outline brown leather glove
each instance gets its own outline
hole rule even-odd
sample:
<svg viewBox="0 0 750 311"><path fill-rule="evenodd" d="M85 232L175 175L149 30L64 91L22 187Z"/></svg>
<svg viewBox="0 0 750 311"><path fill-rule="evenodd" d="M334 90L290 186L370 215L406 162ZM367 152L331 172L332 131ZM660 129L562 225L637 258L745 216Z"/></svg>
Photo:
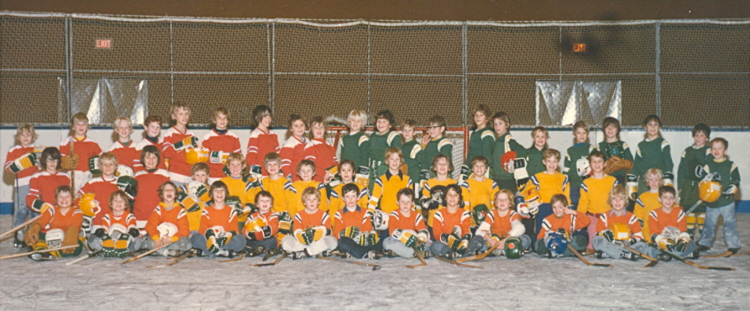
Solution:
<svg viewBox="0 0 750 311"><path fill-rule="evenodd" d="M604 173L610 175L615 172L624 169L627 171L631 170L633 166L633 162L613 155L610 159L605 162Z"/></svg>
<svg viewBox="0 0 750 311"><path fill-rule="evenodd" d="M76 227L72 226L65 229L65 236L62 242L62 246L77 245L78 243L79 236L79 232L80 230ZM67 254L71 254L75 252L76 248L70 248L68 249L62 250L62 252Z"/></svg>
<svg viewBox="0 0 750 311"><path fill-rule="evenodd" d="M28 246L33 248L37 243L39 240L39 234L42 228L40 223L38 222L34 222L29 225L25 234L24 239L25 242Z"/></svg>
<svg viewBox="0 0 750 311"><path fill-rule="evenodd" d="M67 170L73 170L77 167L79 159L78 155L75 154L71 156L64 156L61 158L61 162L60 162L62 169Z"/></svg>

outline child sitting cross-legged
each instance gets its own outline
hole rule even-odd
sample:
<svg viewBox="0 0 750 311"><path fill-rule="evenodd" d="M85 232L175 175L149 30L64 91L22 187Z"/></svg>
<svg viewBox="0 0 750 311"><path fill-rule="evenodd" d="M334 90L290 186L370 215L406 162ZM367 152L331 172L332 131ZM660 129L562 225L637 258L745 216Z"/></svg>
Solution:
<svg viewBox="0 0 750 311"><path fill-rule="evenodd" d="M324 252L329 252L335 249L338 245L338 241L331 234L331 224L327 212L320 209L321 195L319 190L314 187L308 187L302 191L301 199L305 208L297 213L294 217L292 228L294 229L293 235L288 235L282 238L281 245L284 251L292 254L293 259L300 259L317 255Z"/></svg>
<svg viewBox="0 0 750 311"><path fill-rule="evenodd" d="M613 258L620 258L634 260L639 259L638 255L624 248L623 246L628 246L642 253L648 251L648 246L644 241L639 220L630 212L626 210L628 202L628 196L625 189L622 185L616 185L609 193L609 203L612 207L609 212L603 213L599 216L599 220L596 224L597 235L593 237L593 246L597 253L597 257L602 258L606 257Z"/></svg>

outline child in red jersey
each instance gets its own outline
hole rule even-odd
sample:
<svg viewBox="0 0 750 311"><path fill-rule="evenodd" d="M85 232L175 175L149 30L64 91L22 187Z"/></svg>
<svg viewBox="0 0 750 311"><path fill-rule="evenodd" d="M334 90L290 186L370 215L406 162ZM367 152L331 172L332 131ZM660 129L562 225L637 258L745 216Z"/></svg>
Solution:
<svg viewBox="0 0 750 311"><path fill-rule="evenodd" d="M55 189L55 207L47 209L41 213L42 217L37 221L30 224L25 235L24 240L27 244L35 250L39 250L74 245L78 245L78 247L47 253L37 253L30 255L30 258L37 260L76 256L80 254L83 248L83 244L79 239L80 232L83 221L83 213L78 209L72 205L73 200L71 187L64 185Z"/></svg>
<svg viewBox="0 0 750 311"><path fill-rule="evenodd" d="M593 237L593 246L597 253L597 257L601 258L605 257L637 260L639 256L623 248L623 245L629 246L640 252L648 252L648 246L644 241L640 224L637 218L630 212L626 210L628 203L628 196L625 188L621 185L616 185L609 193L609 203L612 207L609 212L603 213L599 216L599 220L596 224L597 235Z"/></svg>
<svg viewBox="0 0 750 311"><path fill-rule="evenodd" d="M210 184L226 176L224 169L229 154L234 153L241 154L242 150L238 136L228 128L230 114L227 109L222 106L214 110L213 124L209 132L203 136L202 147L209 151L209 160L208 164L210 168L209 183Z"/></svg>
<svg viewBox="0 0 750 311"><path fill-rule="evenodd" d="M294 181L300 180L300 176L293 174L299 163L303 160L310 154L308 148L310 144L309 140L305 135L307 128L307 124L301 116L295 115L291 115L289 125L289 136L282 146L279 154L282 159L282 171L285 177Z"/></svg>
<svg viewBox="0 0 750 311"><path fill-rule="evenodd" d="M470 229L471 215L468 211L458 205L463 201L461 188L455 184L451 184L446 187L446 191L443 200L446 207L439 210L434 214L433 231L435 239L430 248L431 252L436 256L443 256L450 253L451 257L455 257L462 256L466 254L472 254L477 250L482 247L482 243L469 243L472 236Z"/></svg>
<svg viewBox="0 0 750 311"><path fill-rule="evenodd" d="M247 239L246 244L247 253L249 257L253 257L271 250L277 247L278 241L276 234L278 230L279 221L278 214L272 210L274 199L270 192L262 190L256 194L255 199L257 210L250 215L244 225L243 233Z"/></svg>
<svg viewBox="0 0 750 311"><path fill-rule="evenodd" d="M102 151L98 143L87 136L87 132L90 128L89 124L89 120L85 113L76 113L71 119L71 135L67 137L60 143L59 150L63 157L69 157L71 163L61 163L65 169L72 169L74 174L75 186L74 190L78 191L83 184L90 179L92 175L89 170L89 162L90 158L99 155ZM73 152L71 152L71 144L73 144ZM68 164L72 164L70 168L66 167Z"/></svg>
<svg viewBox="0 0 750 311"><path fill-rule="evenodd" d="M143 139L135 145L136 150L140 155L146 146L154 146L161 152L163 145L163 141L161 137L160 138L161 132L162 119L158 116L148 116L145 120L143 124L144 129L143 134ZM144 170L144 165L140 161L140 159L136 159L133 168L135 173ZM167 170L166 162L163 158L158 165L159 169Z"/></svg>
<svg viewBox="0 0 750 311"><path fill-rule="evenodd" d="M33 175L30 181L30 188L29 193L26 197L26 205L32 212L41 214L47 209L52 208L52 205L56 203L55 196L55 191L59 186L66 185L70 185L70 178L67 173L59 171L61 167L61 155L59 151L56 147L47 147L42 153L39 165L42 170Z"/></svg>
<svg viewBox="0 0 750 311"><path fill-rule="evenodd" d="M192 234L190 239L194 248L199 249L202 253L211 257L221 256L224 257L233 257L234 254L244 249L246 245L246 241L245 237L237 233L237 213L235 209L226 204L229 192L225 184L221 181L217 181L211 185L209 192L213 203L203 211L200 224L200 228L197 233Z"/></svg>
<svg viewBox="0 0 750 311"><path fill-rule="evenodd" d="M115 120L113 137L116 141L104 152L108 152L114 154L118 161L119 165L123 165L135 171L135 164L140 156L140 151L136 149L136 144L132 141L130 137L133 131L131 119L124 117L120 117Z"/></svg>
<svg viewBox="0 0 750 311"><path fill-rule="evenodd" d="M414 191L409 188L402 188L397 193L399 209L391 212L388 218L388 228L389 236L383 239L383 249L387 252L392 252L402 257L407 258L414 257L414 248L423 249L429 241L429 233L421 214L415 211L414 206Z"/></svg>
<svg viewBox="0 0 750 311"><path fill-rule="evenodd" d="M251 171L256 171L263 166L266 155L270 153L279 153L281 150L279 146L279 141L278 137L270 128L272 121L271 108L265 105L259 105L254 108L252 113L257 126L250 134L247 146L246 162ZM267 171L263 168L262 175L268 175Z"/></svg>
<svg viewBox="0 0 750 311"><path fill-rule="evenodd" d="M301 199L305 207L294 216L293 227L293 235L288 235L282 238L281 245L282 249L288 253L292 253L293 259L300 259L317 255L323 252L328 252L336 249L338 242L331 234L331 222L328 218L327 212L318 208L321 201L321 195L319 190L314 187L307 187L302 193Z"/></svg>
<svg viewBox="0 0 750 311"><path fill-rule="evenodd" d="M648 220L651 238L656 248L650 248L649 253L652 257L658 257L659 260L666 261L670 260L671 256L662 253L662 251L670 252L681 257L692 259L698 258L699 253L696 249L695 243L687 232L687 223L686 216L681 206L675 207L676 197L676 190L670 186L661 186L659 189L659 201L663 204L661 208L651 211Z"/></svg>
<svg viewBox="0 0 750 311"><path fill-rule="evenodd" d="M334 176L330 172L334 170L338 164L338 160L336 157L336 148L326 143L325 139L327 128L327 124L321 116L318 116L313 118L311 122L310 137L309 155L305 158L316 162L316 173L314 180L321 182L327 182Z"/></svg>
<svg viewBox="0 0 750 311"><path fill-rule="evenodd" d="M178 190L176 185L173 182L169 181L161 185L159 189L159 194L162 201L158 204L151 214L145 227L146 235L141 238L143 248L150 249L162 247L167 244L169 245L161 249L158 253L165 256L174 256L191 248L188 223L185 211L176 200Z"/></svg>
<svg viewBox="0 0 750 311"><path fill-rule="evenodd" d="M102 250L102 255L106 257L124 257L140 248L141 240L137 239L140 233L136 226L136 221L135 216L127 211L129 198L124 191L119 190L111 194L109 202L111 209L110 213L104 215L102 222L93 228L94 233L88 236L88 241L90 248L96 251Z"/></svg>
<svg viewBox="0 0 750 311"><path fill-rule="evenodd" d="M163 141L162 154L166 161L168 161L168 169L171 181L180 186L190 181L191 164L186 161L186 151L189 149L198 148L198 139L194 132L188 130L188 124L191 112L190 108L186 105L181 103L175 103L172 107L172 112L171 117L174 124L171 128L166 131Z"/></svg>
<svg viewBox="0 0 750 311"><path fill-rule="evenodd" d="M494 201L495 209L488 213L477 229L470 243L480 243L482 246L481 250L483 251L490 247L497 247L496 251L492 253L498 257L504 254L505 243L508 237L518 238L521 242L523 249L528 250L531 246L531 238L525 232L525 226L522 224L520 215L512 210L513 206L513 193L506 189L503 189L496 193Z"/></svg>
<svg viewBox="0 0 750 311"><path fill-rule="evenodd" d="M99 166L103 175L91 179L82 186L77 193L78 197L88 193L93 193L100 208L99 212L92 218L88 216L84 216L84 220L83 229L87 234L91 233L91 226L100 223L103 216L110 213L109 198L112 193L118 190L118 179L115 174L118 164L117 159L112 153L105 153L98 157Z"/></svg>
<svg viewBox="0 0 750 311"><path fill-rule="evenodd" d="M161 158L159 149L154 145L148 145L142 149L139 162L142 163L143 170L136 173L134 177L138 185L137 195L134 201L133 210L133 214L136 219L137 227L142 230L145 228L146 223L154 209L160 203L159 187L169 180L169 173L164 169L160 168ZM142 234L146 234L143 230Z"/></svg>
<svg viewBox="0 0 750 311"><path fill-rule="evenodd" d="M360 191L358 186L352 182L342 187L342 194L345 207L335 213L333 236L339 238L339 242L338 249L344 253L357 258L362 258L366 256L369 258L375 258L375 253L382 250L382 244L378 243L378 236L372 225L372 212L363 206L358 204Z"/></svg>
<svg viewBox="0 0 750 311"><path fill-rule="evenodd" d="M15 175L15 189L13 211L13 227L17 227L26 221L27 216L31 219L39 214L26 208L25 200L30 190L30 181L32 177L39 169L38 165L39 161L36 152L41 148L34 144L38 136L35 131L33 125L27 124L23 124L18 127L15 137L16 145L10 148L6 157L5 168L8 173ZM23 235L23 230L19 230L14 237L14 247L18 249L24 246L22 239Z"/></svg>
<svg viewBox="0 0 750 311"><path fill-rule="evenodd" d="M567 196L563 194L554 194L550 200L553 214L544 218L542 225L542 230L538 233L535 248L536 252L541 255L545 255L551 258L563 256L571 256L572 253L567 248L568 243L579 252L584 250L588 242L587 233L579 230L585 228L589 225L589 218L584 214L569 207Z"/></svg>

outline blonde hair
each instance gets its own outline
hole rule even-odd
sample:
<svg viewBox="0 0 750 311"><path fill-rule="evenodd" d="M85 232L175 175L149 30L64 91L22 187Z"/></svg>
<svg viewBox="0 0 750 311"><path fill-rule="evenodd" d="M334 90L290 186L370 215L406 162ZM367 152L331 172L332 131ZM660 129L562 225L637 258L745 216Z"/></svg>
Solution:
<svg viewBox="0 0 750 311"><path fill-rule="evenodd" d="M507 189L502 189L497 192L496 192L494 196L493 201L496 201L500 194L506 194L508 198L509 202L509 209L513 209L515 207L514 196L513 192Z"/></svg>
<svg viewBox="0 0 750 311"><path fill-rule="evenodd" d="M363 125L363 129L361 130L364 130L364 128L367 124L367 118L368 120L367 114L368 113L363 110L352 110L349 114L347 118L347 123L349 120L356 119L361 120Z"/></svg>
<svg viewBox="0 0 750 311"><path fill-rule="evenodd" d="M625 200L626 204L627 204L628 197L627 192L623 185L616 185L610 190L608 199L607 203L611 206L614 198L621 198Z"/></svg>
<svg viewBox="0 0 750 311"><path fill-rule="evenodd" d="M25 131L29 133L32 137L32 143L36 141L38 139L38 135L35 131L35 129L33 125L29 124L22 124L18 126L17 131L14 137L17 145L20 145L20 135Z"/></svg>
<svg viewBox="0 0 750 311"><path fill-rule="evenodd" d="M218 116L218 114L222 114L226 116L227 116L228 120L230 116L228 109L224 107L219 107L213 110L213 118L212 120L215 126L215 123Z"/></svg>
<svg viewBox="0 0 750 311"><path fill-rule="evenodd" d="M391 155L396 154L398 155L400 160L403 165L404 161L403 155L402 151L399 148L393 147L389 147L385 152L385 160L387 160L389 159Z"/></svg>
<svg viewBox="0 0 750 311"><path fill-rule="evenodd" d="M437 172L436 171L437 164L440 159L445 159L447 163L448 161L449 167L449 173L451 170L452 172L454 168L452 163L446 154L439 154L434 157L433 158L432 164L430 168L433 172Z"/></svg>
<svg viewBox="0 0 750 311"><path fill-rule="evenodd" d="M274 152L271 152L265 155L263 163L264 163L264 166L268 166L268 163L271 162L276 162L280 164L281 164L282 160L278 153Z"/></svg>
<svg viewBox="0 0 750 311"><path fill-rule="evenodd" d="M78 123L83 123L87 124L87 128L89 128L90 130L89 120L86 114L81 112L75 114L71 117L70 126L70 136L74 135L75 129L74 131L74 126Z"/></svg>
<svg viewBox="0 0 750 311"><path fill-rule="evenodd" d="M114 163L115 166L118 166L118 161L116 157L113 153L107 152L105 152L99 156L98 162L100 167L104 165L102 164L106 161L108 161Z"/></svg>
<svg viewBox="0 0 750 311"><path fill-rule="evenodd" d="M118 117L113 123L113 128L115 131L113 131L112 136L112 140L115 141L119 141L119 135L116 131L122 121L123 122L127 122L132 134L132 122L129 118L123 117Z"/></svg>
<svg viewBox="0 0 750 311"><path fill-rule="evenodd" d="M532 139L533 140L536 134L540 132L544 134L547 139L549 139L549 133L547 129L545 127L541 126L537 126L531 131L531 135ZM544 149L548 148L548 144L546 141L543 147ZM536 146L534 145L536 144L532 142L532 147Z"/></svg>
<svg viewBox="0 0 750 311"><path fill-rule="evenodd" d="M576 130L580 128L584 130L587 134L587 141L585 142L588 142L588 134L590 134L590 130L588 125L583 121L577 121L573 126L573 133L575 137L575 134ZM580 142L574 141L574 143L578 143Z"/></svg>
<svg viewBox="0 0 750 311"><path fill-rule="evenodd" d="M555 149L553 149L549 148L551 149L546 149L543 153L543 159L546 159L552 157L556 158L559 161L561 159L561 155L559 151Z"/></svg>
<svg viewBox="0 0 750 311"><path fill-rule="evenodd" d="M243 155L239 153L230 153L227 158L226 163L227 167L232 161L240 161L240 162L244 167L245 161L245 159Z"/></svg>
<svg viewBox="0 0 750 311"><path fill-rule="evenodd" d="M656 168L650 168L645 172L644 177L645 178L647 179L649 175L656 175L660 180L664 172L660 169Z"/></svg>
<svg viewBox="0 0 750 311"><path fill-rule="evenodd" d="M301 196L302 202L303 204L308 196L315 196L319 201L321 200L321 196L320 191L319 191L314 187L308 187L304 189Z"/></svg>
<svg viewBox="0 0 750 311"><path fill-rule="evenodd" d="M175 102L171 107L170 126L172 126L176 125L176 120L174 116L176 115L179 110L180 109L181 109L185 110L188 114L189 115L191 114L191 110L187 105L180 102Z"/></svg>

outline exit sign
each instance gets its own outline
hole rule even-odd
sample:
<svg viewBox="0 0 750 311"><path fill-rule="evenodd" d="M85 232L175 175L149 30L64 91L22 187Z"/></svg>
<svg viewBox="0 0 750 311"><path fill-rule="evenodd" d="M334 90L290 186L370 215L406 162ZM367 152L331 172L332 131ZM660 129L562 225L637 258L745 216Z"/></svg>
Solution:
<svg viewBox="0 0 750 311"><path fill-rule="evenodd" d="M98 49L111 49L112 47L112 40L110 39L96 39L96 43L95 47Z"/></svg>
<svg viewBox="0 0 750 311"><path fill-rule="evenodd" d="M587 48L587 45L584 43L574 43L572 47L572 51L575 53L582 53L586 52Z"/></svg>

